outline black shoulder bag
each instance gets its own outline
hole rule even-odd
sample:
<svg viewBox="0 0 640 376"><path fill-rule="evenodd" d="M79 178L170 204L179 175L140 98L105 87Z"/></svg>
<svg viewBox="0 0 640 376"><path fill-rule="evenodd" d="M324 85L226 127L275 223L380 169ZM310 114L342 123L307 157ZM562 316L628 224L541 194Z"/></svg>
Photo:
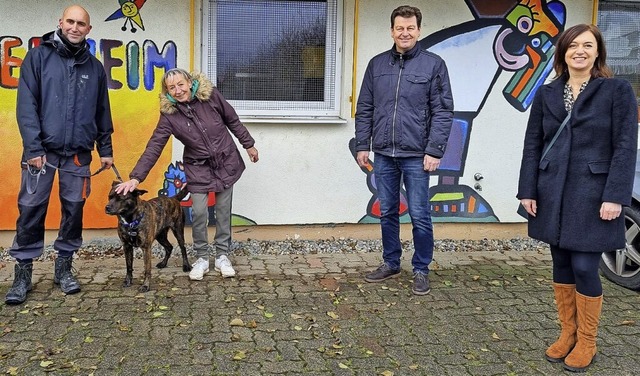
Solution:
<svg viewBox="0 0 640 376"><path fill-rule="evenodd" d="M563 121L552 139L549 144L543 152L542 157L541 155L540 161L542 161L555 143L561 132L563 130L570 119L571 115L571 112L569 112ZM528 220L528 213L525 209L521 203L520 203L517 210L517 213L524 218Z"/></svg>

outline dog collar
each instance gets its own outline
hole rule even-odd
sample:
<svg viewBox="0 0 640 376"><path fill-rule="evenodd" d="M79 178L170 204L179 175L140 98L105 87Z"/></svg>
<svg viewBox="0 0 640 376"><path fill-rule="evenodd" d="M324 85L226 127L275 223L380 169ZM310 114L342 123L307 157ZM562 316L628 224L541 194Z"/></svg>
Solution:
<svg viewBox="0 0 640 376"><path fill-rule="evenodd" d="M137 230L144 216L143 212L140 216L131 222L127 222L124 218L125 217L120 217L123 226L126 230L127 234L133 237L137 236L138 232Z"/></svg>

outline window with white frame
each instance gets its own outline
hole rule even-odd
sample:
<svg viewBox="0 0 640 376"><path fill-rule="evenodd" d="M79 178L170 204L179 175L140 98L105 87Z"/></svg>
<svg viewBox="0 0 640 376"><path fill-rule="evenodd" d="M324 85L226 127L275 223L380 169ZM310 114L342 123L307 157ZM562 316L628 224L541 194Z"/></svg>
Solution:
<svg viewBox="0 0 640 376"><path fill-rule="evenodd" d="M336 92L339 62L338 57L338 13L337 0L210 0L205 4L203 28L204 44L203 65L206 72L216 83L217 87L240 115L285 117L289 116L306 117L338 116L339 99Z"/></svg>
<svg viewBox="0 0 640 376"><path fill-rule="evenodd" d="M601 0L599 2L597 23L605 41L607 53L607 63L612 69L616 77L623 78L629 81L633 87L637 97L640 99L640 1L605 1Z"/></svg>

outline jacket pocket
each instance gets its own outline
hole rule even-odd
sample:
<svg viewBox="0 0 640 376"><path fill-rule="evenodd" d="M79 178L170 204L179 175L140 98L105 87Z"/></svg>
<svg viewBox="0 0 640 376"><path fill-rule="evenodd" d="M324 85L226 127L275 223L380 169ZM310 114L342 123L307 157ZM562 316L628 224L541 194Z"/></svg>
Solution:
<svg viewBox="0 0 640 376"><path fill-rule="evenodd" d="M86 151L84 152L80 152L74 155L73 157L73 161L75 165L79 167L88 165L91 163L92 159L92 155L90 151Z"/></svg>
<svg viewBox="0 0 640 376"><path fill-rule="evenodd" d="M183 157L184 163L196 166L200 166L205 165L208 161L208 159L198 159L187 157Z"/></svg>
<svg viewBox="0 0 640 376"><path fill-rule="evenodd" d="M426 84L430 82L430 77L419 75L411 74L407 74L405 78L406 78L406 80L414 84Z"/></svg>
<svg viewBox="0 0 640 376"><path fill-rule="evenodd" d="M605 174L609 172L610 166L610 160L604 160L600 161L596 161L588 162L589 170L590 170L592 174Z"/></svg>

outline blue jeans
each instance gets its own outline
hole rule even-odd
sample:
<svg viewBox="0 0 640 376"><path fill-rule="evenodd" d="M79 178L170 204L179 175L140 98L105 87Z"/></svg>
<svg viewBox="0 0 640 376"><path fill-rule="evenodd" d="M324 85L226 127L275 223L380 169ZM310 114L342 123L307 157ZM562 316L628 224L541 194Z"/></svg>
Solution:
<svg viewBox="0 0 640 376"><path fill-rule="evenodd" d="M380 203L381 218L380 218L383 248L383 259L386 264L393 269L399 269L402 250L400 238L400 231L399 212L401 183L404 183L407 194L409 213L413 224L412 232L415 251L412 260L413 272L429 273L428 267L432 260L434 243L433 230L430 212L429 193L429 172L424 170L422 157L395 158L379 154L375 154L374 165L375 183Z"/></svg>

